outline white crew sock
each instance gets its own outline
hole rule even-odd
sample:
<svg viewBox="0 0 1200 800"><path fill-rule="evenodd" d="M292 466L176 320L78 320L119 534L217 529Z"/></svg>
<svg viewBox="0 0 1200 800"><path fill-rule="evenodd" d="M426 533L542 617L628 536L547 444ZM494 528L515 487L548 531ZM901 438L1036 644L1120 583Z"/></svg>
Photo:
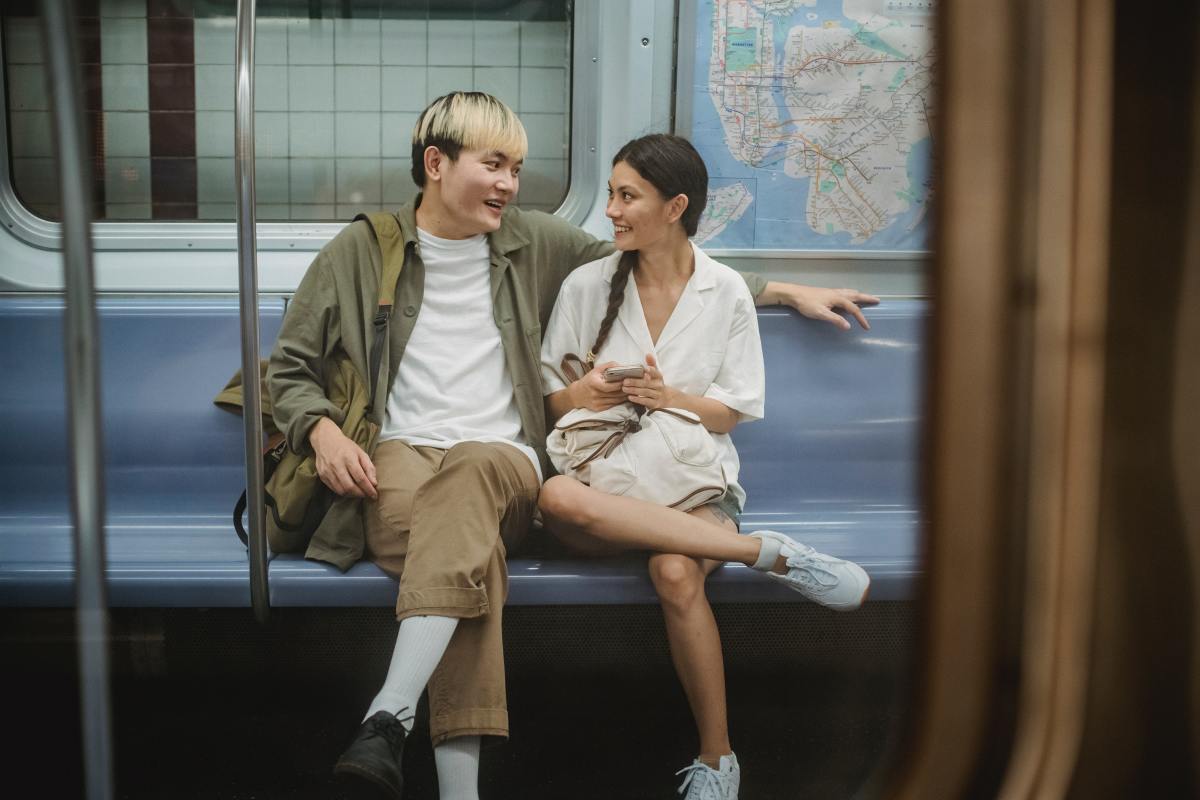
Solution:
<svg viewBox="0 0 1200 800"><path fill-rule="evenodd" d="M400 623L391 662L383 686L370 705L364 720L383 709L395 715L403 709L409 709L402 717L410 717L404 726L410 731L417 703L429 680L444 654L458 623L458 618L438 616L407 617Z"/></svg>
<svg viewBox="0 0 1200 800"><path fill-rule="evenodd" d="M475 735L454 738L446 741L434 748L434 752L440 800L479 800L478 789L481 736Z"/></svg>

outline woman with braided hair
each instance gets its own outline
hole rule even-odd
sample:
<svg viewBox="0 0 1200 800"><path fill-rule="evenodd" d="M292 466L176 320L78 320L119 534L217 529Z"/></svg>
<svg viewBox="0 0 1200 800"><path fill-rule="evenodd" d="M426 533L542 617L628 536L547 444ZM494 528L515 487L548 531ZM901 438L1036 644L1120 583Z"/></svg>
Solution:
<svg viewBox="0 0 1200 800"><path fill-rule="evenodd" d="M853 611L865 598L870 579L858 565L820 553L780 533L764 530L740 536L736 520L746 496L737 482L739 461L729 433L736 424L764 416L764 367L754 302L741 276L711 259L691 243L706 202L708 175L702 159L687 139L656 133L630 141L614 156L606 215L612 220L617 253L578 268L564 282L543 342L542 367L547 410L554 421L577 407L600 412L625 402L647 409L678 408L694 412L713 435L729 487L722 498L687 512L628 497L606 494L567 476L554 476L543 485L539 503L548 529L574 551L601 556L627 550L650 550L649 572L662 604L673 662L692 710L700 738L699 756L687 768L681 792L689 800L736 799L741 775L728 736L722 652L718 630L704 591L705 577L726 561L740 562L830 608ZM616 364L643 363L643 377L605 381L604 370ZM586 374L578 377L563 370L564 355L585 352Z"/></svg>

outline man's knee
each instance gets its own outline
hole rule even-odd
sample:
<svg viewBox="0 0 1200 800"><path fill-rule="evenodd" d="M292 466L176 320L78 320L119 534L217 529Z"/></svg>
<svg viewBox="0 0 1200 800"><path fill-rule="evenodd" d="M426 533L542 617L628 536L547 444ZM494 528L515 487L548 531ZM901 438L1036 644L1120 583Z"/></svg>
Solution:
<svg viewBox="0 0 1200 800"><path fill-rule="evenodd" d="M586 500L586 488L575 479L560 475L551 477L542 487L539 497L539 506L543 512L552 518L579 527L586 527L592 520L591 510Z"/></svg>
<svg viewBox="0 0 1200 800"><path fill-rule="evenodd" d="M651 557L649 564L650 576L660 599L665 607L675 610L688 609L704 592L705 575L693 558L677 554L659 554Z"/></svg>

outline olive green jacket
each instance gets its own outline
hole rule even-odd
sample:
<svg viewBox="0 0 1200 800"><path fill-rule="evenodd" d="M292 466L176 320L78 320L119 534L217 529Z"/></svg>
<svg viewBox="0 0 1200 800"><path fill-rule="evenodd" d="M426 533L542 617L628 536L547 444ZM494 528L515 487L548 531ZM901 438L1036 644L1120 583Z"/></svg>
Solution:
<svg viewBox="0 0 1200 800"><path fill-rule="evenodd" d="M342 425L345 411L329 400L322 382L324 362L340 350L346 354L362 376L369 375L368 363L381 271L381 252L367 221L357 221L347 226L320 251L291 299L270 361L268 387L276 424L294 452L309 453L308 433L323 415ZM563 279L575 268L613 252L613 246L552 215L509 207L504 211L500 228L489 236L493 306L526 442L537 452L545 475L551 468L545 452L546 426L540 370L541 331L550 316ZM383 420L389 391L421 308L424 278L415 218L416 202L401 207L396 214L404 244L405 263L398 282L383 359L371 417L377 422ZM341 536L336 544L313 541L305 555L347 569L362 555L364 539L361 502L335 504ZM767 283L760 276L744 275L753 295L759 294Z"/></svg>

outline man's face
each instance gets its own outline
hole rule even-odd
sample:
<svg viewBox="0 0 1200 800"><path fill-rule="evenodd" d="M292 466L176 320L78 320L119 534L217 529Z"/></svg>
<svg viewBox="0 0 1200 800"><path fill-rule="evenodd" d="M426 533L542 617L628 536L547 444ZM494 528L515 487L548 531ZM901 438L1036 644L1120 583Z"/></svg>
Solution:
<svg viewBox="0 0 1200 800"><path fill-rule="evenodd" d="M519 174L523 161L499 150L462 150L455 161L441 155L436 177L442 209L441 218L443 233L448 238L462 238L495 231L499 228L504 207L515 198L519 187Z"/></svg>

